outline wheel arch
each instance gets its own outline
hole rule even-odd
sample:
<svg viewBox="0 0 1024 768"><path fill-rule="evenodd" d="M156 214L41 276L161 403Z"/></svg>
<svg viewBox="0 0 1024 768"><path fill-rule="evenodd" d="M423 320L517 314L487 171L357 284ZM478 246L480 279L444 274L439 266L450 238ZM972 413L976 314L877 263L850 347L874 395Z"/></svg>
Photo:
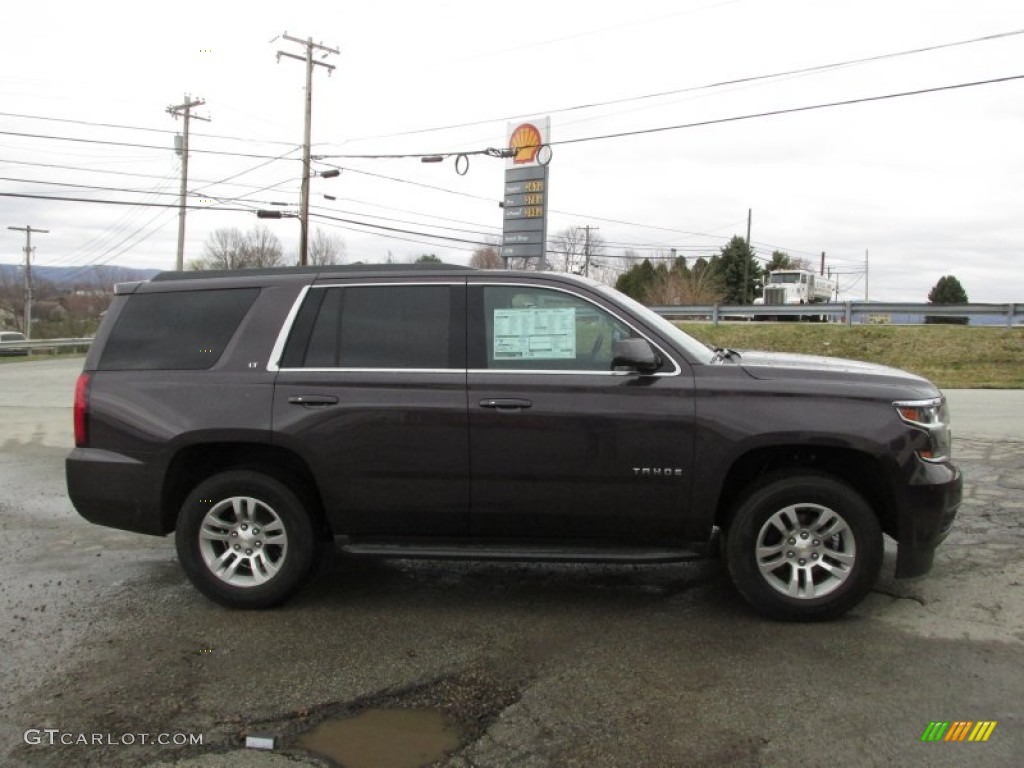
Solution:
<svg viewBox="0 0 1024 768"><path fill-rule="evenodd" d="M321 496L313 474L304 460L291 450L278 446L259 443L231 442L211 442L184 446L172 457L167 469L161 495L161 522L164 533L174 532L179 511L187 496L196 485L214 475L233 470L250 470L263 473L288 486L303 502L313 519L315 527L327 539L330 535L330 529Z"/></svg>
<svg viewBox="0 0 1024 768"><path fill-rule="evenodd" d="M715 526L727 531L738 506L764 478L787 471L804 470L833 477L847 484L862 496L874 512L884 533L895 536L898 529L898 518L884 463L876 457L856 449L830 446L811 446L794 444L755 448L737 457L729 468L723 480L715 511Z"/></svg>

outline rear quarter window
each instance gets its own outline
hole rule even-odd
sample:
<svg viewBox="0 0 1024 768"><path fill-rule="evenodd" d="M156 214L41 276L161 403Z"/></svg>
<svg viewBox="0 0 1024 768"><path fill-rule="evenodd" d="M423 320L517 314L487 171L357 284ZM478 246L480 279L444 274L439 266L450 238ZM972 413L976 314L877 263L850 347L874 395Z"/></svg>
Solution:
<svg viewBox="0 0 1024 768"><path fill-rule="evenodd" d="M130 296L109 337L98 364L99 370L198 370L211 368L218 360L259 293L259 288L244 288L158 293L137 293Z"/></svg>

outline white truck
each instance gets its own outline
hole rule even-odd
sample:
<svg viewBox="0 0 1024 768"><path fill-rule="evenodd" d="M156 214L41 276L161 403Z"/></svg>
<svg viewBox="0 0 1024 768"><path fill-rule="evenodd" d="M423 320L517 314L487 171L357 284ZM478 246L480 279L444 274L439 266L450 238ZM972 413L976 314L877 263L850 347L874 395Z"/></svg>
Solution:
<svg viewBox="0 0 1024 768"><path fill-rule="evenodd" d="M825 303L833 298L836 288L835 281L809 270L799 269L784 269L771 272L763 288L763 295L754 300L754 304L767 307L785 305L797 305ZM809 316L783 316L759 315L754 319L802 319ZM824 316L808 318L822 320Z"/></svg>

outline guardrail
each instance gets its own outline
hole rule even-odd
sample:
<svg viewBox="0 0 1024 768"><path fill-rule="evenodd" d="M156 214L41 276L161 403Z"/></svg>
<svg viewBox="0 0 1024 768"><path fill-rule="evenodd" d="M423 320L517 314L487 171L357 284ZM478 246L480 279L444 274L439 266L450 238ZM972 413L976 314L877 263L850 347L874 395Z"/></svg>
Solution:
<svg viewBox="0 0 1024 768"><path fill-rule="evenodd" d="M61 350L82 351L87 351L93 340L90 336L83 338L45 339L11 342L0 342L0 356L24 350L28 353L38 350L48 350L56 354Z"/></svg>
<svg viewBox="0 0 1024 768"><path fill-rule="evenodd" d="M913 315L955 317L978 316L995 316L1005 318L1006 328L1024 322L1024 304L975 304L935 305L924 303L881 303L845 302L802 305L709 305L653 306L652 310L668 318L707 319L716 325L724 319L743 319L787 317L808 317L817 318L824 317L831 321L854 325L855 318L892 315Z"/></svg>
<svg viewBox="0 0 1024 768"><path fill-rule="evenodd" d="M800 317L826 318L830 321L853 325L857 317L904 315L963 317L968 316L995 316L1005 318L1005 327L1024 324L1024 303L936 305L917 303L874 303L847 302L809 305L701 305L651 306L652 310L670 319L694 319L709 320L717 326L722 320L741 319L747 320L757 317ZM55 354L63 350L87 352L93 340L91 337L79 338L47 339L0 343L0 357L16 351L50 350Z"/></svg>

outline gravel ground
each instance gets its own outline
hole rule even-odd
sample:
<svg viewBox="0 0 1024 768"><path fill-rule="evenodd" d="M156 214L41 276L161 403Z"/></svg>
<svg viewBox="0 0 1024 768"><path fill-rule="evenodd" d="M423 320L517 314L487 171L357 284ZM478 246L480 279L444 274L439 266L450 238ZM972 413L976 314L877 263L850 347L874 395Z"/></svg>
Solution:
<svg viewBox="0 0 1024 768"><path fill-rule="evenodd" d="M458 730L461 746L435 763L444 766L636 766L944 765L1017 766L1024 751L1024 529L1024 444L959 421L956 450L967 479L965 502L955 531L939 551L933 572L920 580L895 581L891 549L877 590L856 610L837 622L817 625L779 624L756 617L735 594L718 563L631 567L351 561L334 554L303 593L282 609L256 613L222 610L191 589L176 563L171 539L148 538L94 527L76 516L65 496L61 464L68 448L68 383L75 371L62 360L0 370L0 553L0 764L42 766L270 766L331 764L299 748L299 736L315 726L372 711L427 708L440 711ZM987 743L920 743L921 734L933 720L995 720L998 724ZM141 744L143 733L150 743L162 734L202 737L202 744ZM245 736L274 736L274 751L244 750ZM970 414L967 397L954 412Z"/></svg>

